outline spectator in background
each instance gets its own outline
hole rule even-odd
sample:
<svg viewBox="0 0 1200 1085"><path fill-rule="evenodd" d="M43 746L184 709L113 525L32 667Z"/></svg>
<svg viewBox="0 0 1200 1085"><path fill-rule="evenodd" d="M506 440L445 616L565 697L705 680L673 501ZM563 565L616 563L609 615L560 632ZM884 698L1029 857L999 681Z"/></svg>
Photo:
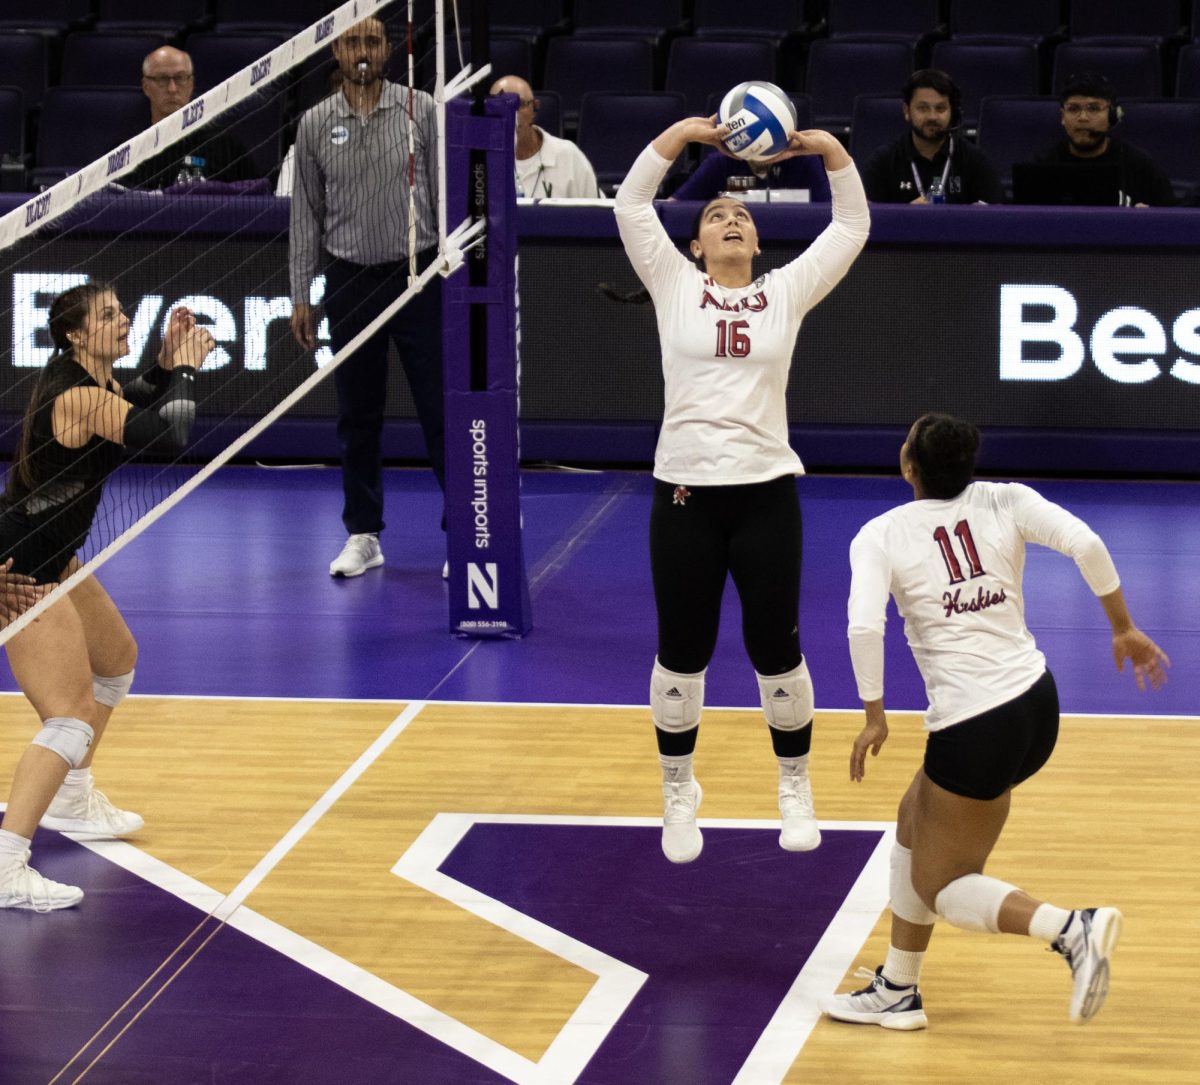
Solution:
<svg viewBox="0 0 1200 1085"><path fill-rule="evenodd" d="M1066 136L1040 159L1047 164L1083 164L1116 165L1120 171L1120 186L1124 204L1136 206L1173 206L1176 202L1172 186L1168 178L1143 151L1112 137L1111 130L1121 119L1123 112L1112 84L1102 76L1086 74L1070 78L1060 97L1061 122ZM1195 138L1195 133L1180 133L1180 138Z"/></svg>
<svg viewBox="0 0 1200 1085"><path fill-rule="evenodd" d="M673 199L707 201L728 190L730 177L756 177L758 187L775 190L808 190L810 202L830 202L830 189L823 164L818 156L790 158L777 163L753 162L733 158L721 153L708 153L701 161L697 168L672 194Z"/></svg>
<svg viewBox="0 0 1200 1085"><path fill-rule="evenodd" d="M876 202L924 204L935 202L960 204L1004 202L1003 187L983 153L956 132L960 119L960 90L948 74L937 69L925 69L914 73L903 87L903 115L910 128L901 138L872 154L863 171L863 181L869 200Z"/></svg>
<svg viewBox="0 0 1200 1085"><path fill-rule="evenodd" d="M515 94L520 102L516 115L516 147L517 195L529 198L578 198L597 197L601 195L593 168L581 150L571 141L551 135L534 123L539 105L529 84L520 77L509 75L497 80L490 88L490 94Z"/></svg>
<svg viewBox="0 0 1200 1085"><path fill-rule="evenodd" d="M157 155L148 159L120 181L128 188L163 189L175 183L187 157L201 158L205 161L199 167L204 179L226 181L250 180L258 176L253 163L240 141L225 129L212 125L205 125L189 133ZM186 52L170 46L164 46L148 54L143 63L142 89L150 103L152 125L178 111L191 100L194 88L194 75L191 59Z"/></svg>

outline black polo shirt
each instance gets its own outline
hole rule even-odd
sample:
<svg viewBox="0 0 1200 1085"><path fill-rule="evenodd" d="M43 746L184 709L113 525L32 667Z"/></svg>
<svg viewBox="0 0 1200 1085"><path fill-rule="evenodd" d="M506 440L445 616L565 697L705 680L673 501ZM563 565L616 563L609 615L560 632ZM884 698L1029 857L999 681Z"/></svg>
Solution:
<svg viewBox="0 0 1200 1085"><path fill-rule="evenodd" d="M958 135L951 136L931 161L916 151L909 131L899 139L875 152L863 168L863 182L869 201L885 203L909 203L926 192L932 180L946 173L945 193L947 203L968 204L982 201L988 203L1004 203L1004 194L999 179L984 155L973 145ZM950 167L946 172L947 154L951 156Z"/></svg>
<svg viewBox="0 0 1200 1085"><path fill-rule="evenodd" d="M1151 206L1174 206L1176 202L1171 182L1146 154L1130 144L1120 142L1110 136L1108 146L1102 155L1084 158L1071 153L1069 141L1064 138L1039 160L1048 164L1117 165L1120 169L1120 188L1130 205L1145 204Z"/></svg>

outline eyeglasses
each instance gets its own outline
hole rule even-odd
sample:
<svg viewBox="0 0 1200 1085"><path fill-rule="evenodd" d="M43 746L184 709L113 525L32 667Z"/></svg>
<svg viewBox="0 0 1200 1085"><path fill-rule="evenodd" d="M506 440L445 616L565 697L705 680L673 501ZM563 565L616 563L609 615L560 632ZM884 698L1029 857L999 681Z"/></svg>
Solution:
<svg viewBox="0 0 1200 1085"><path fill-rule="evenodd" d="M1095 116L1107 112L1110 107L1107 103L1097 102L1087 102L1083 103L1069 103L1062 106L1063 112L1069 116L1078 116L1082 115Z"/></svg>
<svg viewBox="0 0 1200 1085"><path fill-rule="evenodd" d="M193 72L183 74L168 74L152 76L148 74L142 78L158 86L163 87L173 84L184 86L190 84L194 78Z"/></svg>

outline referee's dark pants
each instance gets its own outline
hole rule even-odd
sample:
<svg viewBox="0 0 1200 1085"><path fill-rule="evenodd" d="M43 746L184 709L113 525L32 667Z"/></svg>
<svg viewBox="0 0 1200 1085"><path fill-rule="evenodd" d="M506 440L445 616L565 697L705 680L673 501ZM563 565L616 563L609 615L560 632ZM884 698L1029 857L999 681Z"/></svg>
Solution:
<svg viewBox="0 0 1200 1085"><path fill-rule="evenodd" d="M333 372L338 401L337 432L342 453L344 501L343 521L349 534L377 533L383 530L382 435L387 397L387 363L389 339L395 345L408 380L432 468L440 487L445 491L444 424L442 350L442 297L440 277L433 280ZM336 353L407 288L408 262L364 266L331 257L326 268L325 312L329 319L332 347ZM419 268L424 269L436 254L434 249L419 254Z"/></svg>

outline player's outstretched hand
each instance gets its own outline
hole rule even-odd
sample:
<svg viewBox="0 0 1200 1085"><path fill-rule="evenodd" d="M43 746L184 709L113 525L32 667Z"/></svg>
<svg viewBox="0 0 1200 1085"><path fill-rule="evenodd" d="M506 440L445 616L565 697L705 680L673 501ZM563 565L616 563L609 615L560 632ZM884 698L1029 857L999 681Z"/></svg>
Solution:
<svg viewBox="0 0 1200 1085"><path fill-rule="evenodd" d="M822 157L827 170L840 169L851 163L851 159L840 141L831 133L817 129L801 131L793 131L790 136L788 148L766 161L775 164L794 157L818 155Z"/></svg>
<svg viewBox="0 0 1200 1085"><path fill-rule="evenodd" d="M1126 659L1130 660L1139 690L1160 688L1167 680L1166 669L1171 665L1168 656L1144 633L1134 625L1125 631L1113 634L1112 642L1114 658L1118 672L1123 672Z"/></svg>
<svg viewBox="0 0 1200 1085"><path fill-rule="evenodd" d="M12 572L13 559L9 557L0 567L0 627L6 626L35 604L46 593L47 587L36 585L33 578Z"/></svg>
<svg viewBox="0 0 1200 1085"><path fill-rule="evenodd" d="M159 357L159 365L164 368L171 368L170 360L178 349L183 339L191 328L195 326L195 317L191 310L184 306L179 306L172 311L168 320Z"/></svg>
<svg viewBox="0 0 1200 1085"><path fill-rule="evenodd" d="M888 736L888 724L881 704L873 704L867 708L865 725L854 741L850 761L850 779L855 782L861 782L865 776L866 755L869 748L873 757L878 755Z"/></svg>

